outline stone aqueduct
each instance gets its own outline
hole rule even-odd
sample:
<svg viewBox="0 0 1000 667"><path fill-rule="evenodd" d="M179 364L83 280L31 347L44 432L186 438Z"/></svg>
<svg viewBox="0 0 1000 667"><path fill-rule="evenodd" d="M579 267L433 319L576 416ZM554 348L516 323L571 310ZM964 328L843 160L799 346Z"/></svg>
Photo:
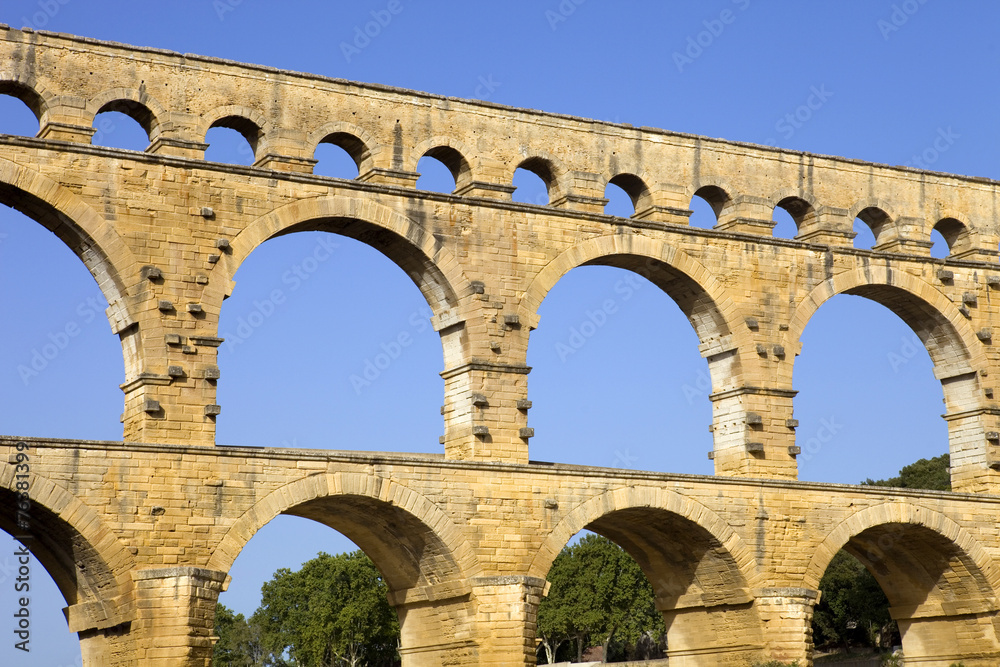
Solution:
<svg viewBox="0 0 1000 667"><path fill-rule="evenodd" d="M573 118L0 25L0 92L21 98L40 119L36 138L0 136L0 199L56 233L85 263L107 297L110 327L121 339L125 368L124 443L0 438L9 463L20 441L30 446L32 549L65 594L70 631L79 633L86 665L207 665L215 603L236 555L257 530L279 513L309 517L347 534L383 571L401 620L404 665L533 664L535 612L553 559L574 533L587 527L625 546L648 574L667 623L672 665L741 665L766 657L810 660L810 620L820 577L836 551L845 548L864 562L888 593L910 665L1000 665L1000 525L1000 403L996 394L1000 363L991 332L999 316L998 183ZM435 456L215 447L218 317L239 264L267 238L300 230L324 230L367 242L405 270L426 297L443 344L443 454ZM642 273L677 302L697 332L713 382L714 477L650 473L531 462L527 346L541 300L564 273L586 263L612 265ZM803 328L823 302L841 292L865 296L895 311L925 343L944 393L955 493L939 493L797 482L792 370ZM128 113L148 131L150 144L144 153L92 146L93 117L106 109ZM249 168L204 161L206 131L229 126L248 138L257 160ZM313 152L320 142L338 143L358 162L357 180L313 176ZM453 194L416 191L416 163L423 154L439 158L457 179ZM512 202L512 174L518 166L539 174L550 188L548 206ZM0 471L0 527L16 535L14 464ZM619 184L634 200L636 214L627 220L602 213L606 184ZM719 217L714 230L688 227L689 203L695 194L709 200ZM771 236L773 207L786 208L799 226L793 241ZM871 251L851 247L854 218L870 224L878 242ZM931 259L929 236L935 227L948 239L950 257Z"/></svg>

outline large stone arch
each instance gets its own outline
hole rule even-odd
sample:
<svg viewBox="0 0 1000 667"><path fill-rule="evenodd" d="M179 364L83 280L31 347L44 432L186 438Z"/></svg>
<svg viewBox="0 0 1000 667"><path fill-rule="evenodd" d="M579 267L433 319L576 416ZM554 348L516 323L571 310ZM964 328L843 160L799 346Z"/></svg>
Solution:
<svg viewBox="0 0 1000 667"><path fill-rule="evenodd" d="M126 383L134 379L143 371L141 347L134 316L129 307L129 294L138 273L138 263L131 249L119 235L112 224L76 195L50 178L0 157L0 202L10 206L37 222L53 233L75 253L89 270L109 304L107 313L113 333L118 334L122 342Z"/></svg>
<svg viewBox="0 0 1000 667"><path fill-rule="evenodd" d="M961 660L968 665L994 665L1000 656L1000 637L997 632L1000 606L996 593L1000 588L1000 575L990 554L959 524L932 508L899 499L868 507L847 517L815 548L804 575L804 586L818 588L820 579L838 550L843 549L863 563L879 583L890 602L890 614L898 621L903 640L903 650L908 660L918 663L947 664Z"/></svg>
<svg viewBox="0 0 1000 667"><path fill-rule="evenodd" d="M297 231L323 230L357 239L380 251L404 271L418 287L442 325L458 317L454 309L458 306L460 287L467 284L458 261L431 233L409 218L382 204L363 198L336 196L311 198L286 204L251 222L233 239L230 262L218 264L213 271L228 270L225 280L215 281L214 288L230 291L233 276L249 254L267 240L276 236Z"/></svg>
<svg viewBox="0 0 1000 667"><path fill-rule="evenodd" d="M748 545L720 516L697 501L664 488L638 485L610 489L571 508L551 530L537 551L530 565L529 574L544 579L559 552L578 531L586 529L599 533L620 545L636 560L653 586L657 607L663 615L668 631L668 656L680 665L694 665L711 654L719 665L746 664L749 659L759 657L763 644L761 619L754 602L754 580L758 563Z"/></svg>
<svg viewBox="0 0 1000 667"><path fill-rule="evenodd" d="M714 275L701 264L676 247L663 241L632 234L617 234L593 238L582 242L562 252L537 273L522 296L518 310L522 322L527 322L531 328L537 327L539 307L547 294L562 277L574 268L587 265L608 265L631 270L649 279L675 301L688 318L699 338L702 356L709 357L743 346L746 327L736 326L744 319L737 305Z"/></svg>
<svg viewBox="0 0 1000 667"><path fill-rule="evenodd" d="M935 365L935 376L942 381L949 406L967 401L979 393L974 391L976 371L987 367L988 362L982 345L968 320L962 316L957 307L949 298L929 283L903 271L895 270L886 265L869 265L835 275L816 286L796 307L790 320L788 338L797 349L806 326L818 309L830 299L839 294L850 294L863 296L884 305L901 318L923 342ZM966 378L971 387L965 387L954 378Z"/></svg>
<svg viewBox="0 0 1000 667"><path fill-rule="evenodd" d="M420 656L434 656L429 664L447 664L456 659L467 658L477 652L472 625L477 609L472 590L472 578L481 572L477 557L461 530L444 512L425 497L397 481L365 473L338 472L305 477L278 488L257 502L233 524L212 554L208 568L227 572L238 554L256 531L279 514L288 514L312 519L339 531L357 544L371 559L382 573L389 588L389 601L396 609L401 625L401 653L404 665L419 664Z"/></svg>
<svg viewBox="0 0 1000 667"><path fill-rule="evenodd" d="M30 508L28 512L31 527L27 532L33 539L23 541L54 580L69 608L67 614L70 630L76 632L114 627L132 619L132 583L130 572L135 566L135 558L97 512L64 487L33 471L30 475ZM12 535L23 535L26 531L17 525L16 504L15 465L6 465L0 473L0 528ZM34 444L29 441L29 456L35 457ZM14 453L14 440L5 442Z"/></svg>

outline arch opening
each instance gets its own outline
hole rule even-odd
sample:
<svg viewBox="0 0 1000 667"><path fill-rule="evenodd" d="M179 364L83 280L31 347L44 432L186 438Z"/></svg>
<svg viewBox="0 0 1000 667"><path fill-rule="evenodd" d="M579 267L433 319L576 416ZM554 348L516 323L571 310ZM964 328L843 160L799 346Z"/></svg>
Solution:
<svg viewBox="0 0 1000 667"><path fill-rule="evenodd" d="M217 568L230 571L234 582L219 601L250 617L261 600L260 585L270 575L271 567L316 557L316 551L335 553L360 549L373 563L383 580L389 606L393 607L398 620L401 654L409 647L421 645L447 658L475 656L475 646L449 640L470 633L468 623L474 612L468 581L471 552L449 527L440 514L427 515L429 504L409 503L410 509L378 498L379 490L352 492L348 487L366 488L369 479L341 477L343 488L317 492L312 485L293 484L285 495L281 489L275 492L281 505L291 503L271 520L251 510L231 530L211 561ZM427 647L428 639L441 637L441 647Z"/></svg>
<svg viewBox="0 0 1000 667"><path fill-rule="evenodd" d="M98 109L93 122L95 133L92 138L92 144L138 151L145 151L153 138L159 133L158 121L152 111L142 103L126 99L117 99L106 103Z"/></svg>
<svg viewBox="0 0 1000 667"><path fill-rule="evenodd" d="M698 188L692 197L690 207L692 211L689 225L707 229L714 228L718 223L724 210L731 203L731 198L725 190L718 186L711 185Z"/></svg>
<svg viewBox="0 0 1000 667"><path fill-rule="evenodd" d="M512 181L515 190L512 196L513 201L537 205L548 205L551 201L552 189L555 182L555 174L551 163L543 158L533 157L522 161L514 171Z"/></svg>
<svg viewBox="0 0 1000 667"><path fill-rule="evenodd" d="M418 160L417 171L420 175L417 180L416 185L417 189L444 193L449 194L454 192L457 187L457 181L455 175L444 161L428 152Z"/></svg>
<svg viewBox="0 0 1000 667"><path fill-rule="evenodd" d="M947 318L930 305L902 288L888 285L865 285L852 287L825 301L800 337L803 347L794 367L795 384L812 388L796 396L795 415L799 422L795 437L802 452L798 458L800 480L857 483L866 477L888 477L917 458L933 458L949 450L948 424L940 415L943 388L946 412L976 399L976 382L964 341Z"/></svg>
<svg viewBox="0 0 1000 667"><path fill-rule="evenodd" d="M0 118L4 119L0 127L0 131L4 134L33 137L39 132L42 109L42 101L30 88L9 82L0 82Z"/></svg>
<svg viewBox="0 0 1000 667"><path fill-rule="evenodd" d="M362 164L371 159L369 149L360 139L346 132L336 132L328 135L320 141L314 153L314 158L319 160L314 169L314 174L351 180L358 177Z"/></svg>
<svg viewBox="0 0 1000 667"><path fill-rule="evenodd" d="M16 539L0 558L0 574L13 594L0 596L0 611L13 620L20 607L20 597L28 598L29 627L28 646L32 660L48 661L52 664L82 664L81 652L100 656L103 641L99 631L71 632L62 608L102 600L116 600L123 592L105 554L85 535L50 508L38 502L37 498L52 490L55 485L31 473L29 496L35 497L23 515L17 514L18 498L11 465L0 487L0 530ZM5 664L22 664L25 653L15 647L13 639L0 646L0 659L5 659ZM82 625L87 625L85 618L80 618L79 606L70 612L70 617ZM65 502L68 494L57 490L49 496ZM36 451L29 441L29 460L36 456ZM21 544L28 549L29 556L18 555L22 550ZM83 651L82 644L88 644L89 650Z"/></svg>
<svg viewBox="0 0 1000 667"><path fill-rule="evenodd" d="M206 133L205 142L209 145L205 154L206 160L232 164L251 165L255 162L258 146L263 138L263 131L257 124L250 120L241 116L225 116L213 122Z"/></svg>
<svg viewBox="0 0 1000 667"><path fill-rule="evenodd" d="M386 230L355 220L311 220L286 230L253 251L237 273L238 287L222 307L219 331L225 341L218 354L225 380L218 384L219 401L226 411L218 417L218 442L229 443L435 453L439 451L442 352L450 353L446 341L435 334L431 318L453 298L449 285L430 260L415 253L410 243ZM270 393L249 395L239 388L259 383L262 377L269 378Z"/></svg>
<svg viewBox="0 0 1000 667"><path fill-rule="evenodd" d="M578 522L586 522L585 529L600 536L625 552L638 567L651 589L653 606L661 615L667 635L667 655L688 655L722 649L732 660L757 658L761 647L760 627L747 579L740 564L746 555L740 542L712 533L710 514L698 514L707 524L687 517L684 512L695 508L675 505L668 498L647 496L635 506L628 501L614 502L606 498L596 499L565 518L551 535L550 542L573 530ZM535 567L546 572L551 584L550 596L563 574L554 567L559 556L549 550L556 546L550 545L536 557ZM573 616L582 620L588 618L585 603ZM538 638L545 640L544 631L555 629L542 623ZM592 597L600 596L599 587L592 586ZM572 546L575 537L563 543Z"/></svg>
<svg viewBox="0 0 1000 667"><path fill-rule="evenodd" d="M997 606L988 572L983 569L981 555L970 551L956 539L953 530L950 537L912 517L907 520L872 525L846 537L838 532L826 542L842 541L841 550L821 564L818 554L808 569L812 577L823 567L825 585L837 591L829 602L842 607L832 610L820 606L820 625L829 625L828 619L853 617L855 626L842 628L842 635L853 635L872 648L891 648L899 636L906 660L958 662L963 655L995 659L1000 653L994 622ZM839 628L821 628L818 640L829 639Z"/></svg>
<svg viewBox="0 0 1000 667"><path fill-rule="evenodd" d="M856 235L853 241L854 247L860 249L872 249L880 243L880 238L891 223L891 218L886 212L875 206L862 209L856 216L853 229Z"/></svg>
<svg viewBox="0 0 1000 667"><path fill-rule="evenodd" d="M934 244L931 250L931 257L944 258L971 249L971 240L967 225L954 218L943 218L936 223L932 229L931 240Z"/></svg>
<svg viewBox="0 0 1000 667"><path fill-rule="evenodd" d="M777 223L772 233L775 237L791 239L796 237L802 226L808 224L814 220L816 216L814 206L800 197L790 196L782 199L775 205L773 218Z"/></svg>
<svg viewBox="0 0 1000 667"><path fill-rule="evenodd" d="M597 258L563 274L537 310L542 324L529 335L528 362L533 369L529 387L535 433L531 448L535 458L579 464L711 474L711 463L704 454L712 448L711 419L712 369L699 352L699 345L726 337L729 327L703 288L681 271L648 257L624 254ZM571 452L554 448L548 433L559 433L559 441L574 441ZM671 420L671 437L667 441L660 427L663 419ZM668 417L664 415L664 403L677 406ZM720 363L730 369L736 360L728 357ZM683 441L684 447L669 446ZM595 382L595 372L603 378Z"/></svg>
<svg viewBox="0 0 1000 667"><path fill-rule="evenodd" d="M629 217L648 208L653 203L648 187L642 179L633 174L621 173L610 179L605 191L605 196L609 201L605 208L605 213L622 217Z"/></svg>
<svg viewBox="0 0 1000 667"><path fill-rule="evenodd" d="M0 208L0 299L5 305L8 326L0 328L0 344L8 353L9 371L0 382L4 403L0 433L30 436L113 440L122 438L122 395L119 385L126 380L123 359L127 346L110 332L106 312L108 301L92 274L97 269L106 289L115 287L108 280L107 265L87 240L78 236L73 223L41 201L0 183L0 198L28 212ZM47 230L51 225L61 232L61 239ZM44 262L45 271L38 271L39 262ZM90 264L91 275L82 261Z"/></svg>

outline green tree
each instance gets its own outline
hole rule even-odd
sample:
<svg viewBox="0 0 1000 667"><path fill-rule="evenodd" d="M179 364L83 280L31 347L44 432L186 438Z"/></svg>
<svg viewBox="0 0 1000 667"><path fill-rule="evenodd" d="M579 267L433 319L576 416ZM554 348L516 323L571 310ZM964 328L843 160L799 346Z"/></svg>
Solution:
<svg viewBox="0 0 1000 667"><path fill-rule="evenodd" d="M949 491L951 490L950 476L950 457L947 453L937 457L929 459L921 459L901 469L899 476L883 480L877 480L867 479L863 484L876 486Z"/></svg>
<svg viewBox="0 0 1000 667"><path fill-rule="evenodd" d="M333 556L321 553L294 572L284 568L277 571L272 579L262 586L262 603L250 621L259 625L261 645L274 656L288 656L290 664L300 667L379 667L393 664L397 658L399 627L395 612L388 604L386 585L374 564L360 551Z"/></svg>
<svg viewBox="0 0 1000 667"><path fill-rule="evenodd" d="M665 632L662 617L655 607L655 597L651 586L636 562L620 547L606 538L591 534L585 536L575 544L565 547L555 560L548 576L551 585L548 596L541 601L538 613L538 630L548 663L554 662L559 645L571 640L575 642L577 661L581 660L584 648L591 643L601 643L607 657L613 641L621 643L629 654L644 636L652 635L658 638Z"/></svg>
<svg viewBox="0 0 1000 667"><path fill-rule="evenodd" d="M242 614L238 614L221 604L217 604L214 630L219 639L213 648L212 667L262 667L266 664L263 650L259 642L257 628L253 628Z"/></svg>

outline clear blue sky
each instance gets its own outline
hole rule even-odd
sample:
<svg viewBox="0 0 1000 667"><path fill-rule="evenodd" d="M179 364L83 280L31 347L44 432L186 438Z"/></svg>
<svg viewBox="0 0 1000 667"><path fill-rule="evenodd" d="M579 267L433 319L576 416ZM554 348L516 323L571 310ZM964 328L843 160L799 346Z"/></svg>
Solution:
<svg viewBox="0 0 1000 667"><path fill-rule="evenodd" d="M390 4L385 0L344 3L211 0L162 3L5 0L0 22L225 58L537 109L894 164L912 163L945 131L957 138L928 165L935 170L999 178L1000 133L996 121L1000 6L983 2L848 0L827 3L750 0L692 2L524 1L497 3L397 1L401 9L360 52L343 52L361 26ZM339 248L249 338L220 352L219 443L399 451L439 451L442 354L435 334L421 325L427 308L415 286L382 255L349 239L336 239ZM569 273L547 296L529 351L533 459L700 474L711 473L707 371L692 330L672 301L646 282L626 302L614 287L628 275L611 268L582 268ZM52 235L21 214L3 208L0 213L0 350L0 433L120 440L122 362L120 346L103 318L104 299L82 264ZM890 311L858 297L840 296L822 308L808 327L795 369L800 445L817 435L823 418L841 425L833 439L799 458L801 479L849 483L893 475L904 464L947 451L941 389L911 332ZM294 568L320 550L337 552L354 547L339 534L306 520L282 517L260 532L236 562L224 603L248 615L258 605L260 585L279 567ZM273 240L254 253L237 274L237 287L223 309L220 335L238 341L239 322L319 240L303 233ZM79 650L64 625L59 594L36 567L35 650L26 662L3 639L0 664L77 665ZM415 341L370 387L356 393L348 379L403 330ZM608 297L618 299L620 308L578 352L562 359L556 349ZM24 378L17 369L70 323L81 329L38 375ZM38 125L19 102L0 98L0 133L34 134ZM124 119L111 116L98 139L106 145L143 149L146 142ZM210 160L242 161L245 154L223 132L210 136ZM8 619L13 585L6 577L11 558L0 554L0 617ZM343 165L324 153L318 170L335 176ZM800 111L815 89L825 93L818 109ZM704 206L696 206L695 224L707 225ZM426 188L442 187L428 165ZM532 202L529 184L515 196Z"/></svg>

